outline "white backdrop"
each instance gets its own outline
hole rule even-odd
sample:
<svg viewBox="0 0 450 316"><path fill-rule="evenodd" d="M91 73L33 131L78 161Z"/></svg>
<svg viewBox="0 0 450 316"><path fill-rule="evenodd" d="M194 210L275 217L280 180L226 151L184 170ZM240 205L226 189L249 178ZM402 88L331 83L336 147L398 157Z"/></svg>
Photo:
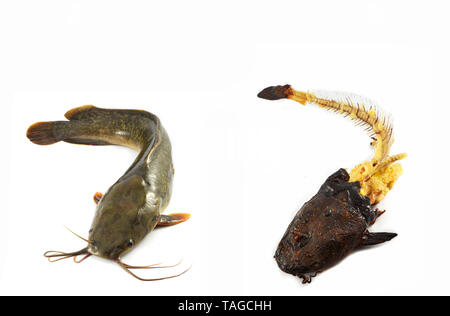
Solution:
<svg viewBox="0 0 450 316"><path fill-rule="evenodd" d="M0 80L2 152L1 156L0 263L0 294L177 295L353 295L448 294L448 235L446 231L450 217L445 193L447 168L440 148L446 149L448 131L443 132L448 114L448 26L445 2L421 1L131 1L4 1L0 6ZM112 262L92 257L78 265L69 260L51 264L41 254L48 249L71 251L84 247L84 243L64 229L63 225L86 237L95 209L92 197L96 191L105 192L124 172L137 154L131 150L117 147L78 146L64 143L44 147L31 144L25 136L26 128L35 121L63 119L65 111L87 103L101 107L145 109L159 116L171 138L176 172L172 200L166 212L191 212L192 218L185 223L152 233L123 260L131 264L170 263L185 258L178 269L166 271L137 271L145 277L167 275L192 265L192 269L181 277L160 282L138 282ZM389 243L355 253L305 286L296 278L279 270L273 257L276 246L296 211L316 193L325 178L342 166L349 169L373 155L364 131L348 120L315 107L303 107L289 100L270 102L255 97L265 86L290 83L298 90L321 89L352 92L372 98L394 118L395 143L390 153L408 152L409 156L402 163L405 172L379 207L388 210L370 230L395 232L400 235Z"/></svg>

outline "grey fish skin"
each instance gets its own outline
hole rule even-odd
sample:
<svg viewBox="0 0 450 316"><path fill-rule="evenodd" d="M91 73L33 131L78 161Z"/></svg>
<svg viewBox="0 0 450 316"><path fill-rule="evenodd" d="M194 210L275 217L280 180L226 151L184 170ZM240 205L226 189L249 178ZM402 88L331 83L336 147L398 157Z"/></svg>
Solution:
<svg viewBox="0 0 450 316"><path fill-rule="evenodd" d="M69 110L65 115L69 121L39 122L32 125L27 132L27 137L36 144L45 145L51 144L61 141L78 144L97 145L120 145L139 150L139 154L133 163L123 175L112 185L98 202L94 219L91 226L89 237L88 253L114 260L119 259L121 255L130 250L155 228L161 217L161 213L169 203L172 189L173 169L170 140L158 117L148 112L139 110L122 110L98 108L90 105Z"/></svg>

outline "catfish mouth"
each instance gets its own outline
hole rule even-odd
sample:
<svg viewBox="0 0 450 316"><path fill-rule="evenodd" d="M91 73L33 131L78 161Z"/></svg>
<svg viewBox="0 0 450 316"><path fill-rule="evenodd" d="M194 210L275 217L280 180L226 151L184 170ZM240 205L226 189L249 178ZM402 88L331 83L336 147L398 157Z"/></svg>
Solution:
<svg viewBox="0 0 450 316"><path fill-rule="evenodd" d="M297 276L304 275L302 274L313 272L312 270L305 266L301 265L296 262L286 262L284 261L280 258L276 256L275 255L275 259L278 265L278 266L283 272Z"/></svg>
<svg viewBox="0 0 450 316"><path fill-rule="evenodd" d="M291 250L283 246L281 241L277 249L274 257L280 269L284 272L295 275L299 274L303 274L308 272L308 268L302 265L296 260L295 255Z"/></svg>
<svg viewBox="0 0 450 316"><path fill-rule="evenodd" d="M115 247L107 250L105 251L101 251L98 246L94 244L90 244L87 248L87 252L93 255L107 259L115 261L117 260L130 249L123 249L119 247Z"/></svg>

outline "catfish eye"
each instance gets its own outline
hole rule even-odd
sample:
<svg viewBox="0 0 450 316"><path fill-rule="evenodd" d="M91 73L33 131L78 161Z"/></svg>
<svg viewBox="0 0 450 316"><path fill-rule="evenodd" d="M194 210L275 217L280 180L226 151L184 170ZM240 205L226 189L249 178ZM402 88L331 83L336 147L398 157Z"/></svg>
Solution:
<svg viewBox="0 0 450 316"><path fill-rule="evenodd" d="M131 238L128 242L128 245L127 243L128 248L130 248L134 246L134 242Z"/></svg>

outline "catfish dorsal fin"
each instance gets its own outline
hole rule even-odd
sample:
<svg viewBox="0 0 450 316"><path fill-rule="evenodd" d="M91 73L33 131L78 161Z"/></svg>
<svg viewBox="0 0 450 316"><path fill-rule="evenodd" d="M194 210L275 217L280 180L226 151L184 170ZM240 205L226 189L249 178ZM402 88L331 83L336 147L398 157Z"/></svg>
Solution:
<svg viewBox="0 0 450 316"><path fill-rule="evenodd" d="M69 120L81 120L89 117L89 113L98 108L92 105L84 105L72 109L66 112L64 116Z"/></svg>

